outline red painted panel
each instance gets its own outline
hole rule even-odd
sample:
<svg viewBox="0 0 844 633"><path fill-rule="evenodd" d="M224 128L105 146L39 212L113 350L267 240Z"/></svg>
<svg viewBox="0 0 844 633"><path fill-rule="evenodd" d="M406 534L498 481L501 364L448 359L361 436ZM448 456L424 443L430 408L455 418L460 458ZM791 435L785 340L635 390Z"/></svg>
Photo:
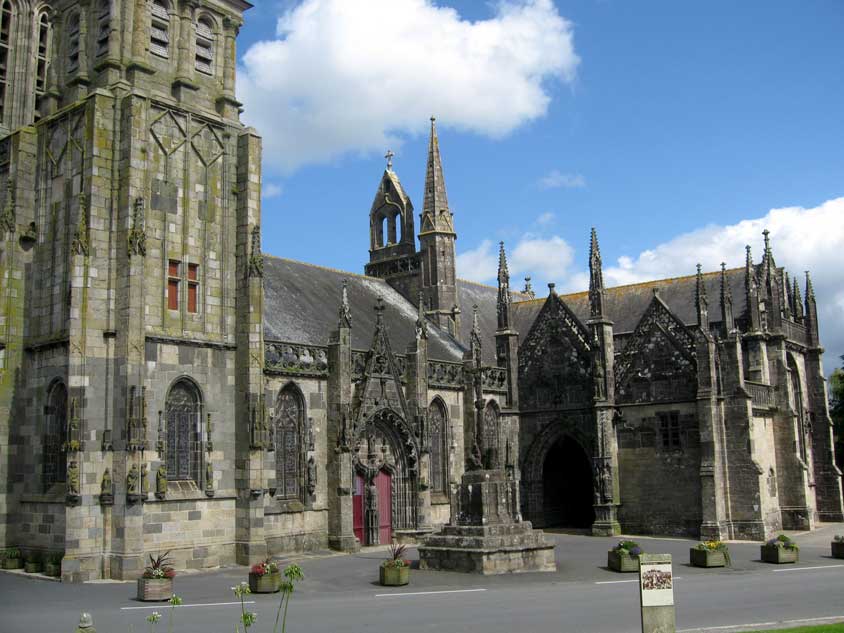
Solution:
<svg viewBox="0 0 844 633"><path fill-rule="evenodd" d="M364 481L361 476L356 475L354 480L353 501L353 528L355 536L358 538L361 544L365 544L364 539Z"/></svg>
<svg viewBox="0 0 844 633"><path fill-rule="evenodd" d="M391 476L388 472L381 470L375 479L378 498L379 532L379 540L381 545L391 543L392 539L392 495Z"/></svg>

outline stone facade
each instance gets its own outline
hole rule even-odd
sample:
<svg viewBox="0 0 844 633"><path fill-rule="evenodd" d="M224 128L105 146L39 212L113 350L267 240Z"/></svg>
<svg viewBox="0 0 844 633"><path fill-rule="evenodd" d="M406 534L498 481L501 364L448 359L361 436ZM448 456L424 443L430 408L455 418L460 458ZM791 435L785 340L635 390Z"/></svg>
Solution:
<svg viewBox="0 0 844 633"><path fill-rule="evenodd" d="M466 469L484 466L520 483L522 515L536 525L582 527L603 535L631 531L758 539L781 527L810 528L819 520L842 520L841 475L835 467L814 295L808 279L803 291L777 266L767 238L762 261L743 268L619 288L603 288L597 237L592 234L590 292L535 300L532 290L512 291L502 246L497 289L457 278L454 217L449 210L438 139L433 119L419 234L410 198L389 162L370 210L371 251L364 276L267 256L261 250L261 138L240 123L235 91L235 41L247 1L109 0L105 2L0 0L0 55L7 54L0 93L0 544L63 553L62 579L135 578L147 554L168 550L181 568L253 563L268 554L416 540L455 519L456 491Z"/></svg>

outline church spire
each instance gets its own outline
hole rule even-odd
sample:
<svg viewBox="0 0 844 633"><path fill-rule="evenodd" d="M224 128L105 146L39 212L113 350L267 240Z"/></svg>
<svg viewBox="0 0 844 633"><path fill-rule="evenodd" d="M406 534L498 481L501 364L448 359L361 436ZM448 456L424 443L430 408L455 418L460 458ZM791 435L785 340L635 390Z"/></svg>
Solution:
<svg viewBox="0 0 844 633"><path fill-rule="evenodd" d="M590 276L589 296L590 304L590 313L592 317L602 316L604 307L603 305L604 291L601 256L595 227L591 229L589 262Z"/></svg>
<svg viewBox="0 0 844 633"><path fill-rule="evenodd" d="M498 325L499 330L507 330L510 326L510 311L512 300L510 288L510 279L504 245L504 241L500 242L498 276L498 292L497 303Z"/></svg>
<svg viewBox="0 0 844 633"><path fill-rule="evenodd" d="M708 303L702 271L702 267L699 262L697 265L696 283L695 302L697 311L698 325L704 327L708 327Z"/></svg>
<svg viewBox="0 0 844 633"><path fill-rule="evenodd" d="M431 122L424 197L423 212L422 233L426 230L424 217L433 221L433 229L443 230L440 220L440 215L448 215L449 227L450 229L450 216L436 127L436 119L432 115Z"/></svg>
<svg viewBox="0 0 844 633"><path fill-rule="evenodd" d="M348 292L347 288L348 280L344 279L342 283L341 300L339 311L339 327L344 328L351 328L351 323L352 319L351 314L348 296Z"/></svg>
<svg viewBox="0 0 844 633"><path fill-rule="evenodd" d="M721 264L720 283L720 296L722 321L724 329L726 335L734 329L734 322L732 306L732 295L726 270L726 265L723 261Z"/></svg>
<svg viewBox="0 0 844 633"><path fill-rule="evenodd" d="M804 308L797 277L795 276L793 280L793 290L792 290L794 309L794 320L798 323L802 323L804 315Z"/></svg>

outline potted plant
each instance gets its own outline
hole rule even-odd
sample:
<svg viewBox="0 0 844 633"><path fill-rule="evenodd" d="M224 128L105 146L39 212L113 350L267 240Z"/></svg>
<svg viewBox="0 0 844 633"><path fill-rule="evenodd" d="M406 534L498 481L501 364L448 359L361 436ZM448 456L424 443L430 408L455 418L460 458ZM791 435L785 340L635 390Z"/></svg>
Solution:
<svg viewBox="0 0 844 633"><path fill-rule="evenodd" d="M137 599L143 601L160 601L169 600L173 595L173 580L175 572L171 565L172 560L168 557L169 551L156 557L149 555L150 564L145 567L142 577L137 580Z"/></svg>
<svg viewBox="0 0 844 633"><path fill-rule="evenodd" d="M263 561L252 566L249 573L249 589L251 593L274 593L279 591L280 587L281 577L277 563L269 557Z"/></svg>
<svg viewBox="0 0 844 633"><path fill-rule="evenodd" d="M62 552L54 552L49 554L44 565L44 571L45 575L53 577L60 577L61 573L61 564L64 556Z"/></svg>
<svg viewBox="0 0 844 633"><path fill-rule="evenodd" d="M9 570L20 569L23 565L20 550L15 547L6 548L2 553L2 568Z"/></svg>
<svg viewBox="0 0 844 633"><path fill-rule="evenodd" d="M729 550L726 544L721 541L704 541L690 549L690 564L697 567L718 567L731 566Z"/></svg>
<svg viewBox="0 0 844 633"><path fill-rule="evenodd" d="M409 584L409 579L410 561L403 558L406 550L406 545L394 543L390 547L390 555L391 557L382 562L379 568L379 576L380 584L384 586L403 586Z"/></svg>
<svg viewBox="0 0 844 633"><path fill-rule="evenodd" d="M639 568L639 555L643 553L643 550L637 542L630 540L625 540L618 543L613 549L608 551L608 567L612 570L619 572L636 572Z"/></svg>
<svg viewBox="0 0 844 633"><path fill-rule="evenodd" d="M831 549L832 557L839 559L844 559L844 535L835 535L831 544Z"/></svg>
<svg viewBox="0 0 844 633"><path fill-rule="evenodd" d="M781 535L768 541L761 546L761 557L762 561L775 564L796 563L799 559L799 547L791 538L785 535Z"/></svg>
<svg viewBox="0 0 844 633"><path fill-rule="evenodd" d="M42 560L40 552L31 552L25 557L24 571L27 573L41 573L42 569Z"/></svg>

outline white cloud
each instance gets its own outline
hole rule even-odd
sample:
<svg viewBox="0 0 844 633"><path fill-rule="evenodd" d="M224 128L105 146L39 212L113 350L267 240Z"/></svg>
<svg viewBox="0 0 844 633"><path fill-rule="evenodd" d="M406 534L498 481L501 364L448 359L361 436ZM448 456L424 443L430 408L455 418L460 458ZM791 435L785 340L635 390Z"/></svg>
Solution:
<svg viewBox="0 0 844 633"><path fill-rule="evenodd" d="M556 169L553 169L547 174L539 179L538 186L542 189L571 188L582 188L586 187L586 180L581 174L563 173Z"/></svg>
<svg viewBox="0 0 844 633"><path fill-rule="evenodd" d="M508 268L512 278L513 287L521 287L514 281L524 275L537 276L533 279L548 280L563 279L569 271L574 259L574 251L570 245L559 236L542 237L526 232L516 243L514 247L507 247ZM492 281L497 277L498 263L498 247L489 240L485 240L474 249L458 254L457 261L457 269L460 276L467 279L484 282Z"/></svg>
<svg viewBox="0 0 844 633"><path fill-rule="evenodd" d="M546 227L554 222L556 218L555 214L551 212L546 212L537 217L536 224L541 227Z"/></svg>
<svg viewBox="0 0 844 633"><path fill-rule="evenodd" d="M268 199L278 197L282 195L283 191L283 187L278 184L269 182L265 182L262 187L262 198Z"/></svg>
<svg viewBox="0 0 844 633"><path fill-rule="evenodd" d="M552 0L501 0L493 4L494 15L487 20L467 21L453 8L438 6L431 0L305 0L279 16L276 39L256 43L243 55L243 66L239 71L239 96L246 106L244 119L264 136L264 164L289 171L305 164L330 160L349 152L382 151L400 146L402 135L424 132L431 114L436 114L445 125L497 138L546 113L550 98L546 88L549 81L573 82L579 59L574 50L572 24L559 14Z"/></svg>

